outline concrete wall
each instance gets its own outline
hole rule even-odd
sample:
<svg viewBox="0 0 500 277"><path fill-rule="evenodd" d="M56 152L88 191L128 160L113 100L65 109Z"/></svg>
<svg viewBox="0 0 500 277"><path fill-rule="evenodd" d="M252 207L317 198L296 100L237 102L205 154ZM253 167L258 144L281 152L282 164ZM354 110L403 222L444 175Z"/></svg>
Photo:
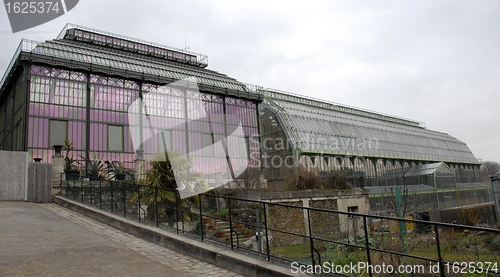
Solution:
<svg viewBox="0 0 500 277"><path fill-rule="evenodd" d="M27 196L27 201L32 202L45 203L49 203L53 201L52 187L53 181L53 165L49 163L42 163L30 162L28 166L28 173Z"/></svg>
<svg viewBox="0 0 500 277"><path fill-rule="evenodd" d="M0 200L24 201L26 196L25 183L27 171L27 162L28 156L27 152L22 152L0 151Z"/></svg>
<svg viewBox="0 0 500 277"><path fill-rule="evenodd" d="M349 212L349 207L358 207L358 213L367 214L370 208L369 203L368 197L357 196L359 197L339 198L337 201L339 211ZM347 232L350 234L359 234L363 228L363 222L361 217L352 217L350 218L346 215L339 215L340 227L341 232Z"/></svg>
<svg viewBox="0 0 500 277"><path fill-rule="evenodd" d="M46 163L42 163L28 162L28 156L27 152L22 152L0 151L0 201L19 201L42 202L53 202L52 194L53 170L52 164Z"/></svg>

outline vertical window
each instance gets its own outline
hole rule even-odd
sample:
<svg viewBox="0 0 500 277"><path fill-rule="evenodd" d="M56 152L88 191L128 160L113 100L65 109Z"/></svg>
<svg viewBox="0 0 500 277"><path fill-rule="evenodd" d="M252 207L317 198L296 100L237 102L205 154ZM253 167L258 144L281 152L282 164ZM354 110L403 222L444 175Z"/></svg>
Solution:
<svg viewBox="0 0 500 277"><path fill-rule="evenodd" d="M124 140L124 131L123 126L108 125L108 151L110 151L123 152Z"/></svg>
<svg viewBox="0 0 500 277"><path fill-rule="evenodd" d="M51 147L54 145L64 145L64 142L67 137L67 133L68 123L67 121L55 120L50 120L49 123L49 147Z"/></svg>
<svg viewBox="0 0 500 277"><path fill-rule="evenodd" d="M214 156L214 142L213 135L209 134L202 134L201 138L202 148L202 155L205 156Z"/></svg>

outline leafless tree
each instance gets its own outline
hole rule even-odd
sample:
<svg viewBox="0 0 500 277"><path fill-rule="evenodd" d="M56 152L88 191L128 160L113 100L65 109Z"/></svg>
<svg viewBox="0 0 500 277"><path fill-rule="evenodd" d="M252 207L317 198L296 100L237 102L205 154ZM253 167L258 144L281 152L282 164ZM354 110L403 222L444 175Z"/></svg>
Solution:
<svg viewBox="0 0 500 277"><path fill-rule="evenodd" d="M490 161L486 161L482 164L481 169L481 173L483 173L486 175L495 175L499 173L500 173L500 165L498 162Z"/></svg>
<svg viewBox="0 0 500 277"><path fill-rule="evenodd" d="M263 188L263 184L261 178L261 171L257 168L247 168L237 179L236 177L235 183L237 187L238 190L245 191L256 190L261 189Z"/></svg>

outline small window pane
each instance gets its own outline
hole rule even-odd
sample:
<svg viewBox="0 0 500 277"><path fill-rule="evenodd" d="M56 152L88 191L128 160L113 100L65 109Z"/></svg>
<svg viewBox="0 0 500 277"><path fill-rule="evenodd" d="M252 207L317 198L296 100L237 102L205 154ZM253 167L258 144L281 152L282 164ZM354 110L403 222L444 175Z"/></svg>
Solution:
<svg viewBox="0 0 500 277"><path fill-rule="evenodd" d="M108 125L108 151L123 151L123 126L118 126Z"/></svg>
<svg viewBox="0 0 500 277"><path fill-rule="evenodd" d="M53 146L54 145L64 145L64 142L67 137L67 121L51 120L50 121L50 134L49 147Z"/></svg>
<svg viewBox="0 0 500 277"><path fill-rule="evenodd" d="M202 155L205 156L214 156L214 148L213 144L214 144L213 136L209 134L202 134L202 138L201 136L202 142Z"/></svg>

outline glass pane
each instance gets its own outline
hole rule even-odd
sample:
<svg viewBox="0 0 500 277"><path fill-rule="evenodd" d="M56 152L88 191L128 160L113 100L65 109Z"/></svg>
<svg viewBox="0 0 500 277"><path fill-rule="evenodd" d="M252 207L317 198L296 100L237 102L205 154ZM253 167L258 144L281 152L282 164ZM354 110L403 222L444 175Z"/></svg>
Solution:
<svg viewBox="0 0 500 277"><path fill-rule="evenodd" d="M49 146L58 145L64 145L64 141L67 137L67 121L51 120L50 121L50 139Z"/></svg>
<svg viewBox="0 0 500 277"><path fill-rule="evenodd" d="M108 151L123 151L123 126L118 126L108 125Z"/></svg>

